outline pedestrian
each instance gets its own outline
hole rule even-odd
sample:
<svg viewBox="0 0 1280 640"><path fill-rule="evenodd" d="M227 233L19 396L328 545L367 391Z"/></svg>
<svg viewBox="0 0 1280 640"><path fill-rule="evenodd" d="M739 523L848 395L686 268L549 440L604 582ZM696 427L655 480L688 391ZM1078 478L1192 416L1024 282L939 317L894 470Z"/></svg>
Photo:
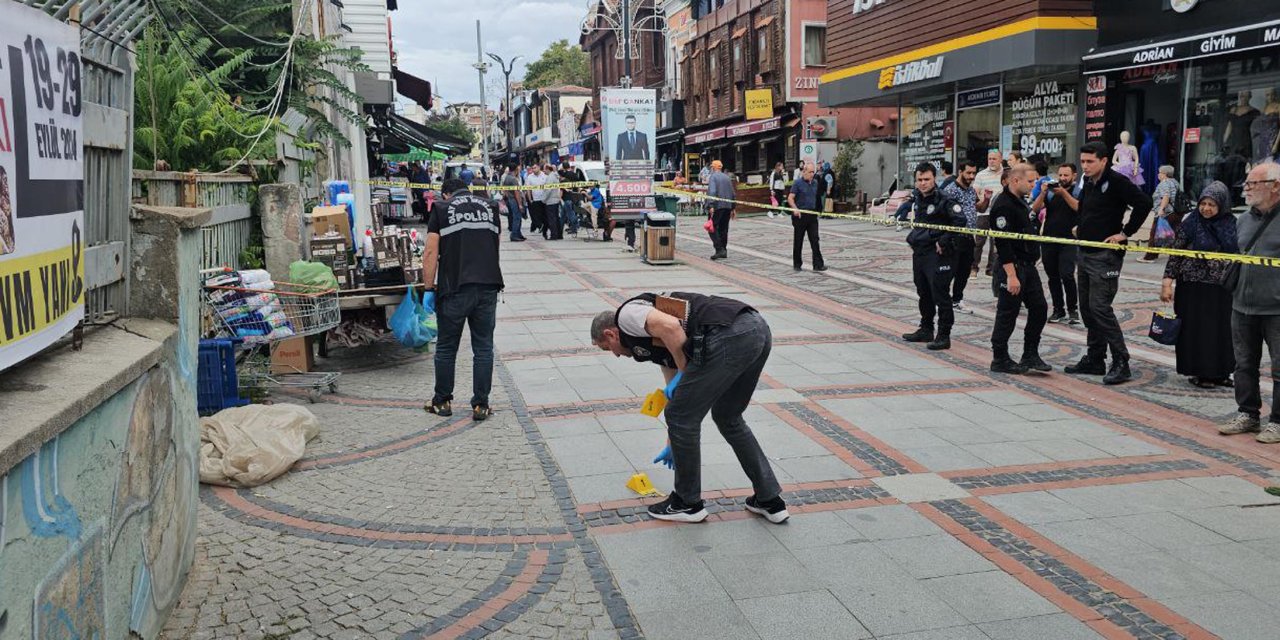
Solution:
<svg viewBox="0 0 1280 640"><path fill-rule="evenodd" d="M701 498L701 426L708 412L752 484L755 493L746 499L746 509L778 524L789 517L774 470L742 415L749 405L771 351L772 341L770 327L754 308L737 300L694 293L672 293L665 297L646 292L622 304L616 311L603 311L592 320L591 342L600 349L641 362L653 362L661 366L671 396L665 410L669 444L655 461L674 465L674 489L666 499L650 506L647 511L655 519L679 522L702 522L708 515Z"/></svg>
<svg viewBox="0 0 1280 640"><path fill-rule="evenodd" d="M793 242L793 269L799 272L802 268L802 253L805 237L808 237L813 257L813 271L820 272L827 270L820 248L819 237L818 197L822 187L815 176L815 166L809 163L800 181L794 182L788 196L788 205L792 208Z"/></svg>
<svg viewBox="0 0 1280 640"><path fill-rule="evenodd" d="M464 183L468 188L472 185L476 176L474 171L472 170L465 163L460 166L459 177Z"/></svg>
<svg viewBox="0 0 1280 640"><path fill-rule="evenodd" d="M1077 246L1045 242L1042 246L1042 261L1047 278L1053 310L1047 322L1075 325L1080 323L1078 295L1076 281L1076 266L1078 251ZM1077 179L1078 170L1074 163L1065 163L1058 168L1056 181L1045 183L1045 214L1041 226L1041 236L1074 240L1073 232L1077 225L1080 189Z"/></svg>
<svg viewBox="0 0 1280 640"><path fill-rule="evenodd" d="M1280 272L1270 266L1241 264L1239 268L1237 282L1226 281L1229 286L1233 284L1232 311L1233 343L1236 363L1234 385L1239 415L1218 430L1221 434L1228 435L1257 431L1256 441L1268 444L1280 443L1280 364L1280 297ZM1272 224L1280 213L1280 164L1267 160L1251 169L1244 184L1245 202L1251 209L1238 219L1238 238L1244 254L1280 259L1280 225ZM1272 370L1272 404L1267 426L1261 429L1260 418L1262 403L1259 374L1261 355L1264 341L1268 349Z"/></svg>
<svg viewBox="0 0 1280 640"><path fill-rule="evenodd" d="M524 193L518 190L520 182L515 165L509 165L501 181L501 187L511 189L503 192L508 211L510 241L521 242L527 240L522 232L522 220L524 216Z"/></svg>
<svg viewBox="0 0 1280 640"><path fill-rule="evenodd" d="M1012 374L1023 374L1030 370L1047 372L1053 369L1039 357L1038 350L1048 311L1036 263L1039 258L1039 247L1036 241L997 237L992 240L996 248L999 268L995 276L998 293L996 316L991 338L993 356L990 371ZM1030 164L1018 163L1007 170L1006 183L1003 195L991 210L991 224L995 231L1036 236L1038 217L1026 201L1036 181L1036 172ZM1008 342L1023 306L1027 309L1022 358L1016 362L1010 357Z"/></svg>
<svg viewBox="0 0 1280 640"><path fill-rule="evenodd" d="M561 189L561 220L572 236L576 237L579 229L579 222L576 207L581 198L580 188L575 187ZM576 183L585 181L585 177L579 169L573 167L568 159L564 160L558 173L560 181L564 183Z"/></svg>
<svg viewBox="0 0 1280 640"><path fill-rule="evenodd" d="M727 259L727 246L730 220L734 217L736 194L733 182L729 176L723 172L723 165L721 161L717 160L711 164L712 173L709 184L708 193L708 214L714 226L712 237L714 243L715 253L711 256L712 260Z"/></svg>
<svg viewBox="0 0 1280 640"><path fill-rule="evenodd" d="M1003 188L1001 184L1003 172L1000 150L996 149L990 149L987 154L986 161L988 165L975 176L974 187L980 201L984 199L988 206L978 208L977 228L985 230L990 228L989 209L995 196L1001 193ZM987 240L985 236L977 236L975 240L974 259L971 269L971 275L976 275L982 267L983 251ZM991 261L994 256L994 247L992 247L987 260L986 275L992 275Z"/></svg>
<svg viewBox="0 0 1280 640"><path fill-rule="evenodd" d="M1113 309L1124 261L1124 251L1081 246L1078 260L1079 292L1083 321L1087 330L1087 352L1079 362L1064 369L1068 374L1103 375L1103 383L1110 385L1120 384L1132 378L1123 331ZM1085 177L1078 208L1079 218L1076 235L1081 240L1119 245L1126 244L1129 237L1138 232L1152 209L1152 199L1137 186L1108 166L1109 159L1105 147L1098 143L1087 143L1080 151L1081 164ZM1106 354L1109 347L1113 359L1109 369L1106 365ZM1126 223L1125 213L1132 208Z"/></svg>
<svg viewBox="0 0 1280 640"><path fill-rule="evenodd" d="M818 212L829 212L834 211L834 204L836 193L835 176L833 171L829 162L823 162L822 169L820 175L818 176L820 189L819 195Z"/></svg>
<svg viewBox="0 0 1280 640"><path fill-rule="evenodd" d="M967 228L976 229L980 210L988 210L989 200L985 195L980 198L974 187L974 181L977 175L977 163L967 159L961 162L960 171L952 177L949 184L941 188L943 193L955 202L961 205ZM972 266L975 258L975 236L968 234L958 234L954 237L955 257L955 268L951 294L952 305L955 312L974 313L964 302L964 293L970 277L975 273Z"/></svg>
<svg viewBox="0 0 1280 640"><path fill-rule="evenodd" d="M1178 374L1188 376L1190 383L1203 389L1232 385L1230 374L1235 368L1231 329L1231 293L1223 284L1229 262L1171 255L1165 269L1160 298L1162 302L1173 303L1175 313L1181 322L1176 348ZM1188 217L1179 228L1172 248L1205 252L1238 253L1236 220L1231 211L1229 189L1219 180L1206 187L1199 200L1197 213Z"/></svg>
<svg viewBox="0 0 1280 640"><path fill-rule="evenodd" d="M546 216L549 233L549 240L563 240L564 224L561 207L563 200L560 187L556 186L544 190ZM548 164L543 167L548 185L558 185L561 180L553 164Z"/></svg>
<svg viewBox="0 0 1280 640"><path fill-rule="evenodd" d="M772 193L773 205L778 208L788 201L786 182L787 179L784 164L778 161L770 177L769 182Z"/></svg>
<svg viewBox="0 0 1280 640"><path fill-rule="evenodd" d="M797 163L797 164L793 172L792 177L793 182L802 178L807 163L803 159Z"/></svg>
<svg viewBox="0 0 1280 640"><path fill-rule="evenodd" d="M548 228L546 212L544 189L540 188L547 182L547 177L543 175L541 165L533 164L528 169L528 173L524 183L533 189L526 191L531 222L530 233L541 233L545 239L548 235Z"/></svg>
<svg viewBox="0 0 1280 640"><path fill-rule="evenodd" d="M1176 210L1178 195L1181 189L1177 180L1175 168L1169 165L1163 165L1158 168L1158 182L1152 195L1154 206L1153 210L1158 219L1152 225L1148 241L1148 247L1155 247L1158 220L1163 218L1176 231L1182 220L1182 214ZM1149 252L1138 259L1139 262L1148 263L1154 262L1159 255L1155 253Z"/></svg>
<svg viewBox="0 0 1280 640"><path fill-rule="evenodd" d="M945 189L956 180L955 169L954 164L947 160L942 160L937 164L940 168L939 183L939 188Z"/></svg>
<svg viewBox="0 0 1280 640"><path fill-rule="evenodd" d="M943 350L951 348L950 335L954 320L954 310L951 301L951 285L955 261L955 233L942 230L914 227L908 234L907 241L913 252L913 277L917 292L921 319L917 331L901 336L906 342L926 342L929 350ZM915 223L944 226L965 227L963 207L937 189L935 167L924 161L915 168L915 188L910 199L910 211ZM935 335L935 315L937 319L937 331Z"/></svg>
<svg viewBox="0 0 1280 640"><path fill-rule="evenodd" d="M442 186L449 199L434 211L428 226L427 242L423 260L425 283L434 283L439 334L434 358L435 380L433 397L424 410L442 417L451 416L457 354L464 326L469 327L471 348L473 353L473 389L471 403L473 420L482 421L492 415L489 403L494 361L494 340L498 295L504 286L499 257L500 219L494 201L469 192L461 179L448 179Z"/></svg>
<svg viewBox="0 0 1280 640"><path fill-rule="evenodd" d="M700 170L698 179L700 183L704 184L709 184L711 173L710 165L704 164Z"/></svg>

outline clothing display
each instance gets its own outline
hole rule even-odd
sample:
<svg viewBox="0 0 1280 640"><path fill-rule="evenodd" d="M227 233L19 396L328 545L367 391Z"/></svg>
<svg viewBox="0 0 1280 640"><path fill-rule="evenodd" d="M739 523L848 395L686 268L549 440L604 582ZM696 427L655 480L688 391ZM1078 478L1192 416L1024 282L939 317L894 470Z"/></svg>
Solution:
<svg viewBox="0 0 1280 640"><path fill-rule="evenodd" d="M1254 119L1250 126L1250 131L1252 143L1252 161L1256 163L1275 158L1277 154L1275 147L1277 136L1280 132L1280 113L1266 113Z"/></svg>
<svg viewBox="0 0 1280 640"><path fill-rule="evenodd" d="M1141 185L1146 193L1152 194L1157 184L1157 180L1153 178L1158 175L1159 168L1164 162L1160 141L1161 133L1161 128L1152 122L1141 126L1141 131L1143 138L1142 145L1139 152L1140 159L1141 175L1153 177Z"/></svg>
<svg viewBox="0 0 1280 640"><path fill-rule="evenodd" d="M1224 141L1225 152L1231 153L1246 154L1252 150L1251 129L1253 121L1258 118L1261 114L1258 110L1249 106L1245 111L1239 112L1235 108L1228 113L1227 137Z"/></svg>
<svg viewBox="0 0 1280 640"><path fill-rule="evenodd" d="M1141 187L1144 185L1143 172L1141 167L1138 163L1138 157L1134 147L1122 143L1115 146L1115 156L1116 160L1114 170L1119 174L1127 178L1135 185Z"/></svg>

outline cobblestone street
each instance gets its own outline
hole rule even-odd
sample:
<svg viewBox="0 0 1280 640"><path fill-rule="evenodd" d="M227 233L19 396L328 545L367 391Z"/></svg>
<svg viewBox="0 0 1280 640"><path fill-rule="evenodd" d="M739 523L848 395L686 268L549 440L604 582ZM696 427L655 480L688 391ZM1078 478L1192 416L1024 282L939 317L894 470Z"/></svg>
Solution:
<svg viewBox="0 0 1280 640"><path fill-rule="evenodd" d="M897 338L917 321L909 255L901 233L824 219L822 243L831 272L791 271L788 221L759 218L734 222L727 261L712 263L705 232L682 219L677 266L646 267L619 242L503 242L506 291L499 306L493 418L475 424L463 406L448 420L424 413L433 380L431 359L387 341L365 349L337 351L320 366L343 372L338 392L309 407L320 418L321 434L291 473L254 490L202 487L196 564L165 638L575 638L1000 640L1100 638L1274 638L1280 625L1280 500L1261 491L1280 475L1280 448L1216 434L1215 423L1235 413L1231 390L1199 390L1174 373L1172 350L1145 339L1149 312L1157 307L1159 267L1127 260L1117 308L1130 340L1136 380L1119 388L1060 372L1083 353L1084 328L1050 324L1041 349L1054 374L1014 377L990 373L991 279L974 277L967 297L976 314L958 314L952 351L930 352ZM671 491L672 473L650 462L665 442L661 423L638 413L642 397L662 383L656 367L616 358L591 346L590 317L642 291L684 290L732 296L756 306L774 330L774 351L746 418L774 466L793 517L778 527L742 509L751 486L709 418L703 429L703 488L712 517L697 526L651 521L625 481L643 471L663 493ZM463 342L456 396L470 397L470 354Z"/></svg>

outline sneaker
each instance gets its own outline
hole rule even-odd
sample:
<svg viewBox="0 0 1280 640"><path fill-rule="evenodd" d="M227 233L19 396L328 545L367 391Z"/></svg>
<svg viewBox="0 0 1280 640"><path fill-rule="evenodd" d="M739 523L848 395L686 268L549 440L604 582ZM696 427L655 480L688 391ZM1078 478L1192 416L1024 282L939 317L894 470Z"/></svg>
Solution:
<svg viewBox="0 0 1280 640"><path fill-rule="evenodd" d="M675 522L696 523L705 520L709 514L704 508L701 501L694 505L687 505L673 492L663 501L649 506L648 511L651 517L660 520Z"/></svg>
<svg viewBox="0 0 1280 640"><path fill-rule="evenodd" d="M432 401L429 405L424 406L424 410L432 414L443 417L452 417L451 402L447 400L439 402Z"/></svg>
<svg viewBox="0 0 1280 640"><path fill-rule="evenodd" d="M934 338L934 332L932 329L920 328L914 332L902 335L902 339L905 341L915 343L928 342L932 342Z"/></svg>
<svg viewBox="0 0 1280 640"><path fill-rule="evenodd" d="M1052 371L1053 367L1045 362L1041 357L1036 354L1024 354L1019 364L1031 370L1043 373L1047 373Z"/></svg>
<svg viewBox="0 0 1280 640"><path fill-rule="evenodd" d="M813 268L813 271L818 272L824 272L828 270L828 267L824 266L816 267Z"/></svg>
<svg viewBox="0 0 1280 640"><path fill-rule="evenodd" d="M970 307L966 305L964 301L960 301L953 304L953 310L958 313L974 314L974 311Z"/></svg>
<svg viewBox="0 0 1280 640"><path fill-rule="evenodd" d="M486 405L475 405L473 408L473 420L479 422L484 421L493 414L491 408Z"/></svg>
<svg viewBox="0 0 1280 640"><path fill-rule="evenodd" d="M1059 323L1066 323L1068 320L1068 315L1064 312L1060 311L1056 311L1046 320L1050 323L1058 324Z"/></svg>
<svg viewBox="0 0 1280 640"><path fill-rule="evenodd" d="M1270 422L1255 438L1257 442L1267 444L1275 444L1280 443L1280 423Z"/></svg>
<svg viewBox="0 0 1280 640"><path fill-rule="evenodd" d="M1103 383L1107 385L1117 385L1131 380L1133 376L1131 372L1127 361L1115 359L1103 379Z"/></svg>
<svg viewBox="0 0 1280 640"><path fill-rule="evenodd" d="M940 333L935 339L927 344L927 349L933 351L949 350L951 347L951 341L948 335Z"/></svg>
<svg viewBox="0 0 1280 640"><path fill-rule="evenodd" d="M1245 413L1240 413L1229 422L1219 427L1218 432L1222 435L1236 435L1244 433L1256 432L1260 432L1261 428L1259 418Z"/></svg>
<svg viewBox="0 0 1280 640"><path fill-rule="evenodd" d="M786 521L789 517L784 500L779 496L770 501L760 503L754 495L747 498L745 502L745 506L748 511L763 516L772 523L776 524L780 524Z"/></svg>
<svg viewBox="0 0 1280 640"><path fill-rule="evenodd" d="M1082 375L1106 375L1106 369L1105 362L1093 359L1086 355L1075 365L1069 365L1063 369L1066 374Z"/></svg>
<svg viewBox="0 0 1280 640"><path fill-rule="evenodd" d="M1074 310L1068 312L1068 324L1073 326L1082 324L1079 312Z"/></svg>
<svg viewBox="0 0 1280 640"><path fill-rule="evenodd" d="M1028 369L1025 365L1015 362L1011 359L1006 357L993 360L989 368L993 372L1003 373L1013 375L1021 375L1026 373Z"/></svg>

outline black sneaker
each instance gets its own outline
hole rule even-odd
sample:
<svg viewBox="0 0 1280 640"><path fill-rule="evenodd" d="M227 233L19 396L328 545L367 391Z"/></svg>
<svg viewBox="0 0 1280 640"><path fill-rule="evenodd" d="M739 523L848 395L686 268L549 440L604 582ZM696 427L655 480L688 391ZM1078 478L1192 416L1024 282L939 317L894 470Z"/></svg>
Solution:
<svg viewBox="0 0 1280 640"><path fill-rule="evenodd" d="M1024 354L1019 364L1030 370L1045 373L1051 372L1054 368L1045 362L1041 357L1036 354Z"/></svg>
<svg viewBox="0 0 1280 640"><path fill-rule="evenodd" d="M951 342L949 335L939 334L935 339L927 344L927 349L932 351L949 350L951 347Z"/></svg>
<svg viewBox="0 0 1280 640"><path fill-rule="evenodd" d="M440 402L433 401L424 407L425 411L432 414L443 417L452 417L451 402L447 400Z"/></svg>
<svg viewBox="0 0 1280 640"><path fill-rule="evenodd" d="M694 505L687 505L673 492L663 501L649 506L648 511L651 517L659 520L688 523L694 523L701 522L707 518L709 514L704 508L701 501Z"/></svg>
<svg viewBox="0 0 1280 640"><path fill-rule="evenodd" d="M1104 384L1109 385L1117 385L1129 381L1133 377L1127 361L1117 359L1113 361L1112 365L1106 374L1103 379Z"/></svg>
<svg viewBox="0 0 1280 640"><path fill-rule="evenodd" d="M483 421L492 415L492 411L490 407L486 405L477 405L473 407L473 420L478 422Z"/></svg>
<svg viewBox="0 0 1280 640"><path fill-rule="evenodd" d="M747 498L745 502L745 506L748 511L763 516L772 523L776 524L780 524L786 521L789 517L784 500L779 496L770 501L759 503L754 495Z"/></svg>
<svg viewBox="0 0 1280 640"><path fill-rule="evenodd" d="M914 332L902 335L902 340L913 343L930 342L934 339L934 332L932 329L920 328Z"/></svg>
<svg viewBox="0 0 1280 640"><path fill-rule="evenodd" d="M818 272L824 272L828 270L828 267L824 266L817 267L813 268L813 271Z"/></svg>
<svg viewBox="0 0 1280 640"><path fill-rule="evenodd" d="M1086 355L1075 365L1069 365L1064 368L1064 372L1068 374L1083 375L1106 375L1106 367L1104 361L1095 360Z"/></svg>
<svg viewBox="0 0 1280 640"><path fill-rule="evenodd" d="M1048 323L1066 323L1068 320L1068 316L1065 312L1061 311L1055 311L1047 320Z"/></svg>
<svg viewBox="0 0 1280 640"><path fill-rule="evenodd" d="M1026 373L1029 368L1006 357L993 360L990 366L990 371L995 372L1013 375L1021 375Z"/></svg>

